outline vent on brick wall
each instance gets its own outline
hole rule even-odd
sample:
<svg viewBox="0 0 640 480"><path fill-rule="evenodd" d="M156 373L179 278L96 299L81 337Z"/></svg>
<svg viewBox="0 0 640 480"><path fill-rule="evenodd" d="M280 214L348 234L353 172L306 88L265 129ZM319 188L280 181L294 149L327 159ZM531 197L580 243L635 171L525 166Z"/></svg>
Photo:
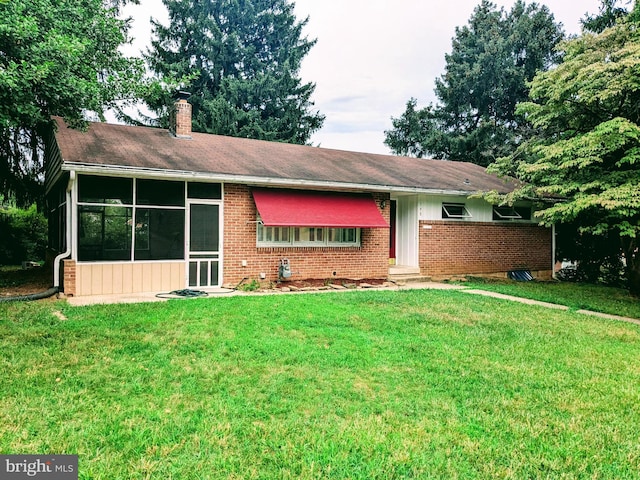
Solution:
<svg viewBox="0 0 640 480"><path fill-rule="evenodd" d="M516 281L530 281L535 280L529 270L513 270L508 272L508 278L509 278Z"/></svg>

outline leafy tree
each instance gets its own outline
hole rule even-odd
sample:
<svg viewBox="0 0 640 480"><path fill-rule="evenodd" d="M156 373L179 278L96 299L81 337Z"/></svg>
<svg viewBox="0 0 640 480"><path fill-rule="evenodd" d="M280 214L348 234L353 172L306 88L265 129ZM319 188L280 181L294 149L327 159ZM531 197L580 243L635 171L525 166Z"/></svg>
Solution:
<svg viewBox="0 0 640 480"><path fill-rule="evenodd" d="M627 285L623 258L620 253L620 240L618 232L610 231L604 234L596 234L584 230L578 221L557 224L555 229L556 239L556 259L577 261L578 268L570 273L571 277L559 276L564 280L571 280L595 284L600 283L617 287L623 287Z"/></svg>
<svg viewBox="0 0 640 480"><path fill-rule="evenodd" d="M527 5L519 0L508 13L486 0L475 9L467 26L456 28L451 53L446 55L446 71L436 82L435 92L440 104L417 111L415 99L409 101L402 116L393 120L393 129L385 132L385 143L395 153L467 161L486 166L498 158L507 154L529 134L529 125L515 113L515 104L526 99L528 94L527 82L531 80L538 70L545 70L560 60L554 46L563 38L561 25L556 23L548 8L534 4Z"/></svg>
<svg viewBox="0 0 640 480"><path fill-rule="evenodd" d="M499 201L511 202L519 198L538 198L548 202L537 214L544 225L578 223L581 234L606 239L625 260L627 277L631 291L640 296L640 257L638 241L640 234L640 31L638 23L630 16L599 34L585 33L580 37L562 44L564 62L554 69L536 76L532 83L530 101L522 103L517 110L533 123L537 133L512 154L501 159L490 169L499 173L512 175L528 183ZM640 9L636 3L635 13Z"/></svg>
<svg viewBox="0 0 640 480"><path fill-rule="evenodd" d="M312 104L309 99L315 88L314 83L303 84L298 76L301 62L315 42L300 36L306 20L297 24L292 5L285 0L163 0L169 11L170 23L166 27L154 21L155 41L145 57L151 69L171 86L172 79L183 79L182 89L192 92L193 124L194 131L303 144L307 143L312 133L321 127L325 116L310 111ZM146 97L146 102L166 127L172 89L166 88Z"/></svg>
<svg viewBox="0 0 640 480"><path fill-rule="evenodd" d="M42 199L43 149L44 136L51 124L51 115L63 116L72 126L81 127L85 110L100 113L116 100L134 97L132 92L143 71L142 64L125 58L117 49L125 41L128 23L117 18L117 7L106 7L101 0L38 0L13 0L0 3L0 187L2 192L13 197L18 205L28 205L34 200Z"/></svg>

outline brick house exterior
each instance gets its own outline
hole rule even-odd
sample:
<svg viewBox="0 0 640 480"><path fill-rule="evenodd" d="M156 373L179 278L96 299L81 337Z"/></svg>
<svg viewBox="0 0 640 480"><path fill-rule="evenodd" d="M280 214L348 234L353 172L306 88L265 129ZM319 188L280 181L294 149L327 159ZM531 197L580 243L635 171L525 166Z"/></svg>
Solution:
<svg viewBox="0 0 640 480"><path fill-rule="evenodd" d="M551 274L549 253L552 249L551 229L529 224L508 225L482 222L475 223L470 229L468 224L442 221L420 221L419 257L421 274L432 277L459 275L492 275L514 270L528 270L533 272L536 277L548 278ZM522 244L530 247L523 251Z"/></svg>
<svg viewBox="0 0 640 480"><path fill-rule="evenodd" d="M355 279L373 278L382 280L388 276L388 249L389 232L385 229L363 229L360 247L256 247L256 208L248 186L244 185L225 185L224 251L225 255L225 283L236 284L245 278L258 279L261 273L265 273L268 281L278 281L278 264L281 258L287 258L291 264L296 278L311 279L350 278ZM388 198L388 194L374 194L377 203ZM380 211L384 218L389 222L389 208Z"/></svg>
<svg viewBox="0 0 640 480"><path fill-rule="evenodd" d="M553 229L540 227L532 220L531 207L523 204L501 210L476 197L479 192L495 191L506 194L516 186L512 180L500 179L475 164L350 152L190 132L190 104L179 98L174 115L176 125L168 132L162 129L93 123L85 133L68 128L62 119L55 118L57 128L47 143L46 184L50 213L50 246L63 275L53 275L68 295L156 292L187 288L215 288L254 279L269 282L284 280L278 267L284 259L290 264L291 280L317 279L388 279L390 264L406 268L419 276L442 277L465 274L504 275L510 270L526 269L541 277L551 276L553 255ZM256 197L259 191L275 192L268 209L295 212L296 221L274 223ZM376 219L371 224L348 213L357 198ZM306 194L327 200L327 205L297 203ZM338 211L331 211L329 199L340 201Z"/></svg>

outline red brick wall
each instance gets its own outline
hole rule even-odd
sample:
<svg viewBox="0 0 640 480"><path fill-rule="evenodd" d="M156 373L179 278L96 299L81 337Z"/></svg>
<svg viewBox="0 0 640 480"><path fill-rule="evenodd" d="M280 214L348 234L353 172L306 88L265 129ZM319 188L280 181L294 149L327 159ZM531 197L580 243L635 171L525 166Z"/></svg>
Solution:
<svg viewBox="0 0 640 480"><path fill-rule="evenodd" d="M62 288L65 294L66 295L71 296L76 294L76 261L74 260L65 259L63 262L63 277Z"/></svg>
<svg viewBox="0 0 640 480"><path fill-rule="evenodd" d="M260 272L266 273L266 281L277 281L279 260L283 258L288 258L293 274L290 280L342 278L356 279L369 278L388 278L389 228L361 229L361 246L341 248L329 247L279 247L257 248L256 243L256 220L257 212L249 187L244 185L224 184L224 262L223 283L228 284L236 284L244 278L259 279ZM389 196L384 194L373 194L376 202L385 199L389 205ZM389 206L380 211L386 221L389 221ZM247 261L247 267L242 266L243 259Z"/></svg>
<svg viewBox="0 0 640 480"><path fill-rule="evenodd" d="M185 99L180 99L174 104L174 108L171 112L171 118L170 120L171 124L170 128L177 137L191 137L192 131L192 106Z"/></svg>
<svg viewBox="0 0 640 480"><path fill-rule="evenodd" d="M421 221L419 232L419 262L422 274L432 276L466 274L489 274L505 272L510 270L523 269L534 271L550 271L552 263L552 229L529 224L503 223L428 221ZM430 229L422 228L431 225Z"/></svg>

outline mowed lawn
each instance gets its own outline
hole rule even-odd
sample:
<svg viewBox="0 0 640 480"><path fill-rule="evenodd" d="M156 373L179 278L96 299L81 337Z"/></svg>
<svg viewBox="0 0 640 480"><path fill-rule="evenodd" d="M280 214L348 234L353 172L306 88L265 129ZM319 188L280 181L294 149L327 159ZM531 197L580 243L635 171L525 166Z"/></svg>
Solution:
<svg viewBox="0 0 640 480"><path fill-rule="evenodd" d="M413 290L207 298L150 304L72 307L62 302L0 304L0 453L78 453L81 479L230 479L569 478L627 479L640 477L640 326L450 291Z"/></svg>
<svg viewBox="0 0 640 480"><path fill-rule="evenodd" d="M544 282L535 281L523 282L476 278L463 284L469 287L493 291L504 294L564 305L576 310L582 309L614 315L630 317L636 319L640 319L640 299L632 297L628 291L624 289L583 283L561 282L554 281Z"/></svg>

